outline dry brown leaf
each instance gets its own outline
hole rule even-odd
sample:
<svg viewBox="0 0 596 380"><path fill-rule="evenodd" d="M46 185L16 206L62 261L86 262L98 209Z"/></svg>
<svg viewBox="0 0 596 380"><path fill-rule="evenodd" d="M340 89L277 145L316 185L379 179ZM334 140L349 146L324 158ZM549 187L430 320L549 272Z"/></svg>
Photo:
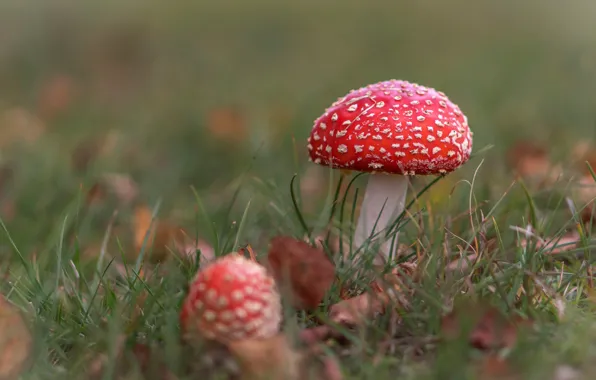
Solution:
<svg viewBox="0 0 596 380"><path fill-rule="evenodd" d="M581 161L581 164L585 167L584 161L588 158L592 151L593 150L590 142L584 141L578 141L574 146L571 152L570 156L573 161L577 163Z"/></svg>
<svg viewBox="0 0 596 380"><path fill-rule="evenodd" d="M322 326L318 326L302 329L299 334L299 339L308 346L324 341L328 339L334 335L333 332L334 332L329 326L325 325L320 325Z"/></svg>
<svg viewBox="0 0 596 380"><path fill-rule="evenodd" d="M211 261L215 256L213 248L205 241L192 238L180 227L170 222L152 218L152 211L146 205L138 205L134 211L133 223L134 235L134 247L137 254L145 247L145 251L150 262L159 262L165 260L170 257L172 253L181 255L184 258L193 258L198 249L201 251L201 261Z"/></svg>
<svg viewBox="0 0 596 380"><path fill-rule="evenodd" d="M562 173L562 167L559 165L555 165L551 162L547 148L542 144L532 141L521 140L511 147L507 153L507 160L508 164L515 172L518 175L525 179L538 181L542 184L552 183L558 179Z"/></svg>
<svg viewBox="0 0 596 380"><path fill-rule="evenodd" d="M577 182L577 186L574 188L573 195L574 200L576 200L578 208L582 209L581 214L583 222L588 222L593 219L594 201L596 198L596 182L589 172L583 175ZM595 161L592 168L596 169L596 163Z"/></svg>
<svg viewBox="0 0 596 380"><path fill-rule="evenodd" d="M138 186L136 183L129 175L117 173L104 173L101 178L102 182L106 185L110 192L116 195L116 196L121 202L126 204L130 203L138 197L139 191Z"/></svg>
<svg viewBox="0 0 596 380"><path fill-rule="evenodd" d="M241 370L240 372L242 380L260 380L264 379L273 380L285 380L300 379L299 373L300 369L299 363L302 359L302 355L293 350L287 338L284 334L279 334L271 338L258 340L247 340L233 341L227 346L238 362Z"/></svg>
<svg viewBox="0 0 596 380"><path fill-rule="evenodd" d="M210 110L207 116L207 128L212 135L217 138L228 141L232 141L240 143L246 141L247 135L247 123L245 114L238 106L220 106Z"/></svg>
<svg viewBox="0 0 596 380"><path fill-rule="evenodd" d="M0 148L5 148L17 143L31 144L37 141L42 136L46 129L44 124L41 120L24 108L13 108L6 111L0 115Z"/></svg>
<svg viewBox="0 0 596 380"><path fill-rule="evenodd" d="M42 86L38 101L38 113L44 120L52 119L66 112L70 107L76 95L77 90L73 78L67 75L59 74L51 78Z"/></svg>
<svg viewBox="0 0 596 380"><path fill-rule="evenodd" d="M33 340L31 333L22 316L19 310L11 304L2 296L0 297L0 379L15 380L23 373L29 361L32 348Z"/></svg>
<svg viewBox="0 0 596 380"><path fill-rule="evenodd" d="M90 188L87 192L86 197L86 201L88 205L95 204L99 204L106 199L108 195L114 196L121 204L126 205L131 204L139 196L139 190L135 181L129 176L125 174L115 173L105 173Z"/></svg>
<svg viewBox="0 0 596 380"><path fill-rule="evenodd" d="M352 298L339 302L329 307L329 316L332 321L341 325L353 327L362 326L368 321L385 312L385 308L389 301L387 295L383 293L367 292Z"/></svg>
<svg viewBox="0 0 596 380"><path fill-rule="evenodd" d="M536 241L535 245L536 249L542 249L545 254L551 255L558 254L570 251L576 249L580 239L579 231L573 230L564 235L559 238L555 238L541 239ZM519 244L521 247L525 247L529 244L526 238L522 238Z"/></svg>
<svg viewBox="0 0 596 380"><path fill-rule="evenodd" d="M162 261L170 256L170 252L168 248L173 244L176 238L180 239L184 238L183 231L170 223L161 221L157 218L153 219L153 214L151 209L144 205L140 205L135 208L134 213L133 225L134 233L134 248L138 254L144 246L146 256L152 262L157 262Z"/></svg>
<svg viewBox="0 0 596 380"><path fill-rule="evenodd" d="M281 288L288 287L292 298L294 307L301 309L314 309L319 305L335 280L335 266L321 249L314 248L307 243L287 236L278 236L271 239L268 255L268 263L275 278Z"/></svg>
<svg viewBox="0 0 596 380"><path fill-rule="evenodd" d="M521 379L513 370L510 364L506 359L501 357L496 354L489 354L482 358L477 372L479 379L486 380L514 380Z"/></svg>
<svg viewBox="0 0 596 380"><path fill-rule="evenodd" d="M412 294L411 282L416 281L418 276L417 271L417 264L412 262L403 262L398 265L390 272L375 280L374 284L377 290L383 292L389 297L389 299L397 303L402 307L407 307L409 303L405 296Z"/></svg>
<svg viewBox="0 0 596 380"><path fill-rule="evenodd" d="M441 323L441 333L444 339L451 340L463 338L462 334L468 334L467 339L472 347L482 350L486 350L506 348L512 348L516 343L519 330L532 324L531 321L523 319L518 316L512 318L508 318L497 309L491 306L482 303L474 304L466 304L460 305L451 312L443 317Z"/></svg>

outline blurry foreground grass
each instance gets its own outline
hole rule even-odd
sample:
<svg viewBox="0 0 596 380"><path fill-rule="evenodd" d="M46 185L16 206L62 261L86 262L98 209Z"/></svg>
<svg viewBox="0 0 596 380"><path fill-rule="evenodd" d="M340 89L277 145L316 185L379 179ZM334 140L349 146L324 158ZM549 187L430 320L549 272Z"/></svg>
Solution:
<svg viewBox="0 0 596 380"><path fill-rule="evenodd" d="M593 378L596 335L594 319L592 208L584 208L594 197L593 178L583 161L592 162L596 77L596 32L591 21L595 6L588 2L555 2L421 1L410 4L346 2L314 5L311 1L290 4L261 0L250 3L179 5L90 4L61 2L7 2L0 5L0 206L4 232L0 241L3 277L2 294L23 313L34 338L24 379L103 378L165 378L162 364L171 378L205 378L230 369L222 352L193 352L180 343L178 312L189 281L196 271L198 250L206 257L229 253L249 244L263 260L272 236L328 236L324 248L334 259L338 278L316 313L288 313L285 327L289 334L329 320L328 306L368 288L362 284L341 288L350 273L349 253L337 236L348 239L356 187L362 195L363 177L350 187L335 174L305 162L305 140L313 121L334 99L352 88L393 77L419 82L443 90L467 113L474 136L475 157L462 170L443 179L413 203L400 237L404 262L416 264L407 286L407 303L359 327L323 344L320 353L340 362L344 378L504 378L545 379L564 373ZM29 342L24 338L0 343L0 371L6 363L18 363L16 356ZM511 320L533 322L518 330L494 317L495 309ZM448 321L469 316L461 335ZM431 180L422 178L414 181L412 196ZM289 185L295 172L294 196Z"/></svg>

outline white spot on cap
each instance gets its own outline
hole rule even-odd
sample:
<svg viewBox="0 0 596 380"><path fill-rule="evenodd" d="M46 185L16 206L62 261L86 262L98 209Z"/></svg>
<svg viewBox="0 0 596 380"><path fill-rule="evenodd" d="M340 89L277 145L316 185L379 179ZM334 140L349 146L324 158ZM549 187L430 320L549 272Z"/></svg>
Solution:
<svg viewBox="0 0 596 380"><path fill-rule="evenodd" d="M434 147L432 151L433 154L436 154L442 149L438 147Z"/></svg>
<svg viewBox="0 0 596 380"><path fill-rule="evenodd" d="M215 289L209 289L206 294L206 299L214 301L217 297L217 293Z"/></svg>
<svg viewBox="0 0 596 380"><path fill-rule="evenodd" d="M325 123L323 122L322 121L319 125L320 129L325 130L327 127Z"/></svg>
<svg viewBox="0 0 596 380"><path fill-rule="evenodd" d="M217 317L217 314L213 311L209 310L205 310L203 314L205 320L209 322L210 322L214 321Z"/></svg>
<svg viewBox="0 0 596 380"><path fill-rule="evenodd" d="M337 121L338 120L338 116L337 113L333 113L331 117L332 122L333 121Z"/></svg>
<svg viewBox="0 0 596 380"><path fill-rule="evenodd" d="M224 307L228 305L229 303L227 298L223 296L220 296L217 301L218 306L220 307Z"/></svg>
<svg viewBox="0 0 596 380"><path fill-rule="evenodd" d="M337 151L341 153L347 153L348 150L346 145L344 144L342 144L337 147Z"/></svg>
<svg viewBox="0 0 596 380"><path fill-rule="evenodd" d="M244 306L245 306L246 311L254 313L260 310L262 306L260 303L252 301L247 301Z"/></svg>
<svg viewBox="0 0 596 380"><path fill-rule="evenodd" d="M236 308L235 311L236 316L241 319L242 319L246 318L247 314L247 311L242 308Z"/></svg>
<svg viewBox="0 0 596 380"><path fill-rule="evenodd" d="M357 110L358 109L358 105L357 104L353 104L349 106L348 110L349 112L353 112Z"/></svg>
<svg viewBox="0 0 596 380"><path fill-rule="evenodd" d="M233 290L231 294L232 299L236 301L240 301L244 299L244 294L239 290ZM319 161L321 160L317 159L314 161L319 160Z"/></svg>

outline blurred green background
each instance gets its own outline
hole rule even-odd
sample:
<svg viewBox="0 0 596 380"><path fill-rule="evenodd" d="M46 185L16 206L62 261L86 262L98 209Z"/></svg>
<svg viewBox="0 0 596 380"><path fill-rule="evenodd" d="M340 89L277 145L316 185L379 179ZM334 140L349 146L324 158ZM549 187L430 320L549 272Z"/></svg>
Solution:
<svg viewBox="0 0 596 380"><path fill-rule="evenodd" d="M3 1L0 6L0 147L3 212L15 231L28 230L21 240L25 242L36 236L36 226L56 225L56 218L79 193L81 184L88 187L100 173L117 172L130 176L139 186L139 196L149 204L162 197L166 209L182 204L192 208L191 184L204 194L211 212L221 207L222 190L249 167L260 179L277 179L285 191L292 174L307 169L305 142L314 120L337 98L353 88L391 78L408 80L443 90L467 115L474 134L474 150L495 145L485 156L488 176L502 171L505 150L516 140L528 138L549 143L564 156L564 147L579 140L593 138L596 128L596 3L589 1L522 0L312 1L289 2L268 0L175 2L143 1ZM478 160L464 168L462 174L473 172Z"/></svg>

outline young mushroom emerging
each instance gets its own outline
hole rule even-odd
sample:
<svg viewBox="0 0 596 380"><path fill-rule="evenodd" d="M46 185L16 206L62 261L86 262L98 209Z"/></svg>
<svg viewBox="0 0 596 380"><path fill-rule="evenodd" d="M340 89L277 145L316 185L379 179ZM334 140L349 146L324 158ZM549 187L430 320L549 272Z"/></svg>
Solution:
<svg viewBox="0 0 596 380"><path fill-rule="evenodd" d="M205 338L225 343L232 341L244 339L261 339L273 337L279 331L281 319L281 300L274 281L263 266L240 255L232 253L214 261L199 271L190 286L188 294L184 302L180 318L183 329L189 332L197 332Z"/></svg>
<svg viewBox="0 0 596 380"><path fill-rule="evenodd" d="M472 148L472 135L466 117L457 106L449 100L445 94L434 89L400 80L391 80L377 83L352 91L332 104L321 117L315 120L308 142L309 157L314 163L335 168L353 170L370 173L354 238L355 249L361 246L372 234L386 229L404 209L409 176L420 175L444 175L458 168L469 159ZM375 257L374 264L381 264L394 255L391 251L391 238L381 244L381 253ZM398 246L396 236L394 250Z"/></svg>

